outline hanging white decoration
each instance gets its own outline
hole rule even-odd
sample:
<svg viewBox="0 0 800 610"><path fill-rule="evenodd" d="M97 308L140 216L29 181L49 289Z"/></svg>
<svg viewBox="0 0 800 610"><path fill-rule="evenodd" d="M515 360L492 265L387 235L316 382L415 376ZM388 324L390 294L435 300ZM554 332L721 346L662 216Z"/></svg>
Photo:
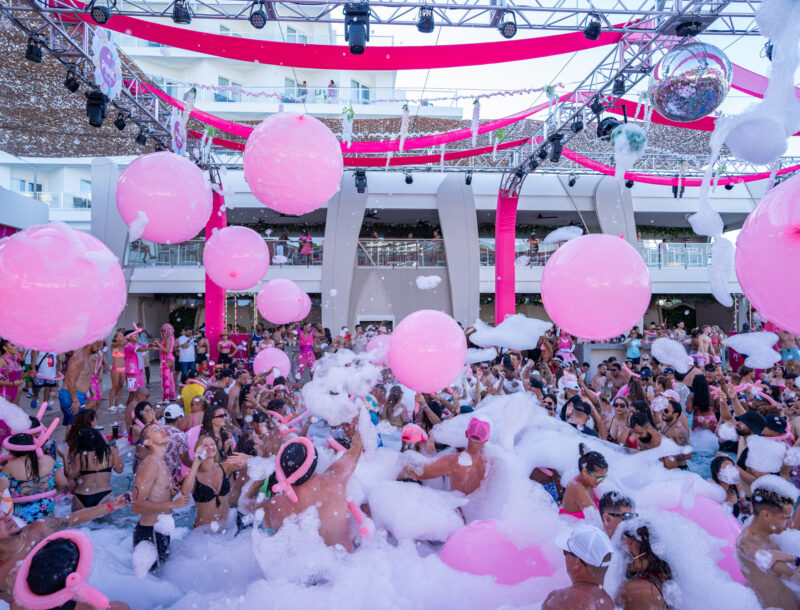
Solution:
<svg viewBox="0 0 800 610"><path fill-rule="evenodd" d="M408 132L409 122L409 109L407 104L404 104L403 106L399 139L399 151L403 151L404 147L404 143Z"/></svg>
<svg viewBox="0 0 800 610"><path fill-rule="evenodd" d="M472 142L472 146L475 147L476 145L478 134L480 118L480 101L476 98L473 103L473 110L471 124Z"/></svg>
<svg viewBox="0 0 800 610"><path fill-rule="evenodd" d="M351 146L353 135L354 113L353 108L348 106L342 109L342 138L348 148Z"/></svg>
<svg viewBox="0 0 800 610"><path fill-rule="evenodd" d="M100 91L110 99L116 99L121 91L122 83L121 62L111 32L104 29L99 28L94 30L94 35L92 41L92 61L95 69L94 78Z"/></svg>

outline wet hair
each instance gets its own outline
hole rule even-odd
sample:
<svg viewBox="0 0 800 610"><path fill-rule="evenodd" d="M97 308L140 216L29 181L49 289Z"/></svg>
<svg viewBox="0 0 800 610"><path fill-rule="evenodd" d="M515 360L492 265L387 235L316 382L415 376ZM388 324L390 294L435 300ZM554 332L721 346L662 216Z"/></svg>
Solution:
<svg viewBox="0 0 800 610"><path fill-rule="evenodd" d="M696 375L693 380L691 389L693 398L693 404L696 409L702 412L708 412L711 407L711 398L708 383L706 377L703 375Z"/></svg>
<svg viewBox="0 0 800 610"><path fill-rule="evenodd" d="M761 510L767 510L771 512L778 512L783 510L783 507L787 505L792 506L794 503L792 499L782 496L777 492L764 489L758 489L753 491L751 500L753 509L753 514L757 516Z"/></svg>
<svg viewBox="0 0 800 610"><path fill-rule="evenodd" d="M304 462L307 456L307 450L305 445L299 442L290 442L285 447L280 457L280 466L287 478L297 471ZM298 486L303 484L309 480L314 473L317 465L318 459L316 448L315 451L314 459L307 472L291 485Z"/></svg>
<svg viewBox="0 0 800 610"><path fill-rule="evenodd" d="M676 415L679 416L682 414L683 410L681 404L677 401L673 400L669 400L669 404L672 408Z"/></svg>
<svg viewBox="0 0 800 610"><path fill-rule="evenodd" d="M610 491L603 494L603 496L599 499L598 508L601 515L612 510L616 511L623 507L635 508L635 502L630 498L616 491Z"/></svg>
<svg viewBox="0 0 800 610"><path fill-rule="evenodd" d="M80 431L77 442L76 451L82 463L84 459L88 467L88 458L87 454L94 451L97 461L101 464L109 460L111 452L110 447L101 433L97 430L93 428L88 428Z"/></svg>
<svg viewBox="0 0 800 610"><path fill-rule="evenodd" d="M66 586L67 577L77 569L80 553L78 546L71 540L63 538L58 538L48 542L33 556L26 580L29 588L36 595L43 596L62 591ZM59 608L66 608L70 606L64 605Z"/></svg>
<svg viewBox="0 0 800 610"><path fill-rule="evenodd" d="M638 426L645 428L650 425L653 425L646 413L640 412L635 412L630 416L629 426L631 429Z"/></svg>
<svg viewBox="0 0 800 610"><path fill-rule="evenodd" d="M583 443L579 443L579 452L580 456L578 462L579 472L585 468L590 472L594 472L600 470L608 468L608 464L605 458L601 453L594 451L587 451L586 447Z"/></svg>
<svg viewBox="0 0 800 610"><path fill-rule="evenodd" d="M73 453L76 451L78 434L85 429L93 427L93 422L96 417L96 411L93 409L84 409L76 414L73 420L73 422L65 439L68 447L68 452Z"/></svg>
<svg viewBox="0 0 800 610"><path fill-rule="evenodd" d="M26 475L28 480L39 483L39 463L37 454L34 450L24 451L10 449L9 452L12 456L17 457L26 458ZM13 435L8 439L10 443L17 445L27 445L31 446L35 443L32 435L25 433L18 433Z"/></svg>
<svg viewBox="0 0 800 610"><path fill-rule="evenodd" d="M662 580L672 580L672 570L668 563L656 555L652 548L649 529L647 525L640 525L635 530L631 529L626 529L623 534L630 539L635 540L640 543L640 553L646 557L648 566L645 572L639 575L642 576L651 575Z"/></svg>
<svg viewBox="0 0 800 610"><path fill-rule="evenodd" d="M713 481L719 484L721 482L719 479L719 474L723 466L728 462L735 465L732 458L728 456L716 456L711 462L710 466L711 476Z"/></svg>

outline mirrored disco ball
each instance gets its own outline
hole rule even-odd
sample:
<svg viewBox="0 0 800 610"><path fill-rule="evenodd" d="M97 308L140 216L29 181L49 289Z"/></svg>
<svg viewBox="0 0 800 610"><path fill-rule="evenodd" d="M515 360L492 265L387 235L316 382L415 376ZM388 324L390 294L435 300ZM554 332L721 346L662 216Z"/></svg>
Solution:
<svg viewBox="0 0 800 610"><path fill-rule="evenodd" d="M656 66L651 75L648 88L648 95L654 109L664 117L677 122L688 122L695 121L713 112L724 100L731 86L732 72L731 64L721 49L709 44L697 42L681 46L667 53Z"/></svg>

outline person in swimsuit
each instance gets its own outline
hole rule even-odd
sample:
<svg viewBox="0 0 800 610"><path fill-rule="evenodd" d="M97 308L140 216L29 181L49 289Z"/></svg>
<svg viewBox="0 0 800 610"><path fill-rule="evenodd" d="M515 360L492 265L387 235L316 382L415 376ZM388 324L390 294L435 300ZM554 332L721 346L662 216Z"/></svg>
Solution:
<svg viewBox="0 0 800 610"><path fill-rule="evenodd" d="M29 450L10 450L13 459L5 464L0 474L0 491L8 489L13 498L17 498L14 504L14 515L30 523L38 519L52 515L55 507L55 491L67 491L68 483L62 468L62 464L46 454L39 458L34 448L34 437L26 433L19 433L10 437L9 441L15 445L30 446ZM35 498L29 501L24 501L24 496L37 496L47 493L46 497Z"/></svg>
<svg viewBox="0 0 800 610"><path fill-rule="evenodd" d="M111 485L111 470L120 475L123 471L123 462L116 447L109 446L102 434L94 428L89 428L80 431L77 438L76 452L71 462L67 463L66 474L68 478L76 482L73 500L73 510L93 507L109 500L112 494Z"/></svg>
<svg viewBox="0 0 800 610"><path fill-rule="evenodd" d="M652 525L639 518L623 523L623 534L621 539L626 565L626 579L617 592L616 602L618 607L640 610L668 610L668 605L663 596L664 583L672 579L672 570L668 563L659 557L652 549L650 529Z"/></svg>
<svg viewBox="0 0 800 610"><path fill-rule="evenodd" d="M4 339L0 341L0 396L13 403L18 405L22 393L20 389L25 384L22 374L22 368L20 364L19 349L17 345Z"/></svg>
<svg viewBox="0 0 800 610"><path fill-rule="evenodd" d="M595 489L608 476L608 463L603 455L595 451L587 451L584 444L580 442L579 447L580 456L578 461L579 475L567 485L559 513L583 520L587 518L584 510L592 508L598 510L599 504ZM601 524L598 512L596 520Z"/></svg>
<svg viewBox="0 0 800 610"><path fill-rule="evenodd" d="M122 399L122 392L125 385L125 355L124 350L127 342L122 331L118 329L113 338L111 344L111 370L110 375L112 384L109 399L109 406L113 408L123 406Z"/></svg>
<svg viewBox="0 0 800 610"><path fill-rule="evenodd" d="M174 401L176 397L175 376L175 357L174 352L175 344L174 329L171 324L167 323L161 327L161 339L155 341L155 345L159 352L162 392L162 401Z"/></svg>
<svg viewBox="0 0 800 610"><path fill-rule="evenodd" d="M217 450L215 440L209 436L200 436L194 449L194 458L191 469L183 481L181 491L186 496L191 495L195 502L197 511L193 527L210 526L216 523L219 528L211 531L222 531L227 522L230 506L228 497L231 490L229 475L245 466L248 458L246 454L236 453L227 457L223 463L217 462Z"/></svg>

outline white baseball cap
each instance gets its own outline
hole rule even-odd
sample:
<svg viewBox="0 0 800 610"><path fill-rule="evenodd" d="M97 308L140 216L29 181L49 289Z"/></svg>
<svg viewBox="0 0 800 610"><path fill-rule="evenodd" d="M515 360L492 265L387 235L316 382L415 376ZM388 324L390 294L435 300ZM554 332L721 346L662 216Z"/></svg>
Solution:
<svg viewBox="0 0 800 610"><path fill-rule="evenodd" d="M610 565L613 552L613 547L608 536L601 530L596 527L586 524L580 524L572 530L558 536L555 541L558 547L574 555L586 563L596 567L606 567Z"/></svg>

